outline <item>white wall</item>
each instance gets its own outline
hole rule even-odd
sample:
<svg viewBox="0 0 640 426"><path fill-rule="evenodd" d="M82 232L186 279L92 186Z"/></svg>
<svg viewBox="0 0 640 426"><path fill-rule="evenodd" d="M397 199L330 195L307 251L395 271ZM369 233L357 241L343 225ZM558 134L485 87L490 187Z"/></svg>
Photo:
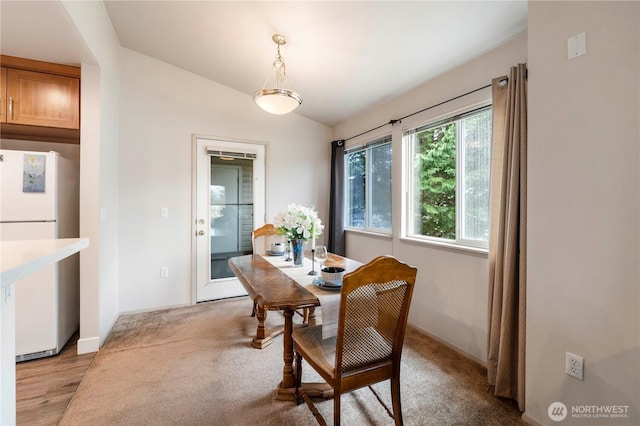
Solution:
<svg viewBox="0 0 640 426"><path fill-rule="evenodd" d="M568 417L561 424L640 425L640 317L639 227L640 165L639 101L640 4L636 2L529 2L529 154L527 354L526 418L544 424L555 424L546 414L550 404L559 400L569 407L587 405L629 405L628 419L588 419ZM564 374L566 350L585 358L584 382ZM569 61L567 57L567 38L586 31L587 54Z"/></svg>
<svg viewBox="0 0 640 426"><path fill-rule="evenodd" d="M328 196L331 129L294 113L282 116L268 114L257 107L250 96L130 50L122 49L120 117L119 194L119 303L121 312L144 310L191 303L192 165L192 135L238 140L265 142L267 146L267 222L272 221L276 214L286 209L287 204L294 202L317 207L324 222L328 211ZM169 279L159 277L160 266L169 266ZM160 207L169 207L169 218L160 219Z"/></svg>
<svg viewBox="0 0 640 426"><path fill-rule="evenodd" d="M393 136L393 238L386 239L355 232L347 232L347 256L363 261L367 261L378 255L391 254L419 269L409 320L410 324L447 343L460 351L481 362L486 362L487 318L488 291L487 286L487 255L419 243L401 239L401 218L403 214L402 177L402 130L481 101L490 100L490 88L407 119L400 123L346 142L348 147L385 132ZM438 77L415 89L365 113L341 123L334 128L334 139L343 139L412 113L491 83L491 79L508 74L510 67L526 61L527 49L527 35L522 35L505 44Z"/></svg>
<svg viewBox="0 0 640 426"><path fill-rule="evenodd" d="M119 43L102 2L83 2L63 1L71 21L95 58L95 63L83 63L81 82L81 153L80 224L80 236L90 238L90 247L81 253L81 307L79 353L95 351L104 340L118 314L117 296L118 292L118 239L118 188L117 161L118 147Z"/></svg>

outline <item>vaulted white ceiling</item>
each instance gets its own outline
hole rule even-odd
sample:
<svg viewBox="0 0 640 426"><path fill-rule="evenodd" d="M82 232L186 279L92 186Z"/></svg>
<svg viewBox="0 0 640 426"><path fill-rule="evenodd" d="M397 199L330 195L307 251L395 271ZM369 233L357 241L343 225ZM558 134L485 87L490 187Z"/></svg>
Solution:
<svg viewBox="0 0 640 426"><path fill-rule="evenodd" d="M297 113L330 126L398 94L405 92L446 71L494 48L527 29L527 1L386 1L382 2L302 1L277 2L209 1L104 1L105 5L122 46L226 85L250 96L264 84L276 52L276 46L270 38L277 32L288 39L281 52L286 61L289 75L304 101ZM50 34L39 34L39 26L31 26L29 40L20 40L21 50L34 49L51 38ZM5 40L6 1L2 1L2 53L11 54L19 40ZM52 8L43 2L37 8Z"/></svg>

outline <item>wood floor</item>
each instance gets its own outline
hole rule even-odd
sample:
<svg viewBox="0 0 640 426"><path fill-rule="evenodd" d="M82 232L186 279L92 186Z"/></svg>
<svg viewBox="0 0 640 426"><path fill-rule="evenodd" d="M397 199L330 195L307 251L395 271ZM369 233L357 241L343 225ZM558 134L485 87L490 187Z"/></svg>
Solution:
<svg viewBox="0 0 640 426"><path fill-rule="evenodd" d="M94 358L95 353L77 355L77 333L70 340L60 353L55 356L16 364L16 420L18 425L40 426L47 425L57 425L61 419L79 384Z"/></svg>

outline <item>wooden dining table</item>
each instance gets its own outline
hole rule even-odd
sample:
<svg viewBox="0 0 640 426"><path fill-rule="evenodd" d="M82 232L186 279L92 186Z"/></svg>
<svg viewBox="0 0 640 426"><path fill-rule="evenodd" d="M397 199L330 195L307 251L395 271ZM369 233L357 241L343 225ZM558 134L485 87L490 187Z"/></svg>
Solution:
<svg viewBox="0 0 640 426"><path fill-rule="evenodd" d="M284 317L283 338L283 377L276 390L276 400L295 400L295 378L293 364L293 318L295 311L304 308L310 308L309 324L314 326L315 320L314 308L318 307L322 308L321 300L327 300L331 297L339 301L340 291L328 292L324 290L317 291L311 282L315 276L307 277L306 272L312 269L312 264L310 258L306 257L301 270L297 271L292 270L293 265L276 262L257 254L229 258L228 264L249 295L257 304L259 327L262 327L263 336L272 339L274 335L267 332L264 323L267 311L281 311ZM334 254L330 252L324 266L335 266L345 268L345 272L351 272L359 267L362 263ZM318 267L314 265L316 272Z"/></svg>

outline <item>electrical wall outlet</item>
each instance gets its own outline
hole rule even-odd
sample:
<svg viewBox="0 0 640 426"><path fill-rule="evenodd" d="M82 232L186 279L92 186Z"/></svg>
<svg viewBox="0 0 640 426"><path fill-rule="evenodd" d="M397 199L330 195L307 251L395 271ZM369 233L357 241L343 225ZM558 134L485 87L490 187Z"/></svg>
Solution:
<svg viewBox="0 0 640 426"><path fill-rule="evenodd" d="M160 270L160 277L163 278L168 278L169 274L168 269L168 267L161 267Z"/></svg>
<svg viewBox="0 0 640 426"><path fill-rule="evenodd" d="M565 368L566 374L574 377L580 380L584 380L584 361L583 357L567 352L566 353L566 366Z"/></svg>

